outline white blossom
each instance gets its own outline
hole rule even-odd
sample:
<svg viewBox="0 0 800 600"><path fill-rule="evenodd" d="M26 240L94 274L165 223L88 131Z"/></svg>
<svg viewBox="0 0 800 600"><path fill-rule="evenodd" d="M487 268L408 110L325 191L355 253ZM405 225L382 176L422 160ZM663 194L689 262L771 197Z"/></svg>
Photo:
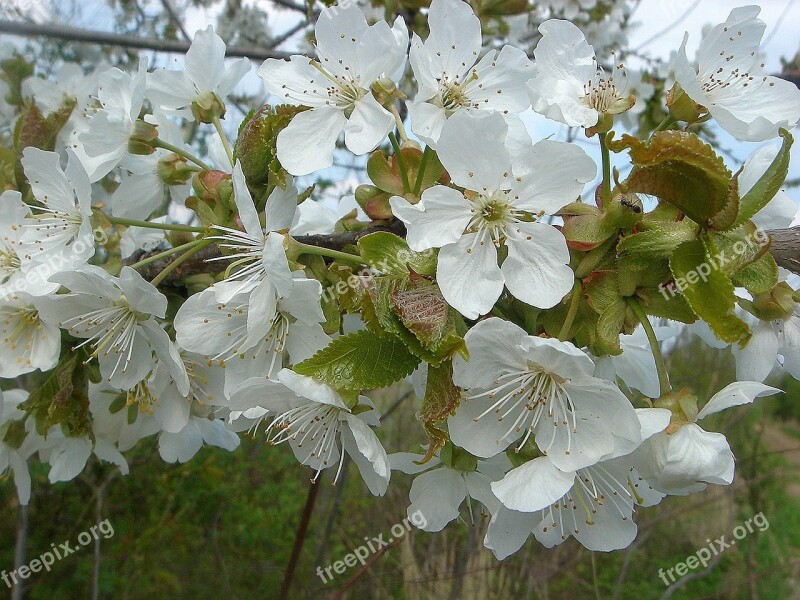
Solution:
<svg viewBox="0 0 800 600"><path fill-rule="evenodd" d="M792 129L800 120L800 90L791 82L765 74L759 47L767 25L757 17L761 9L755 5L732 9L726 22L710 29L704 36L696 55L696 67L690 64L686 53L687 33L674 64L676 80L693 101L705 107L721 127L738 139L746 141L760 141L776 137L780 128Z"/></svg>

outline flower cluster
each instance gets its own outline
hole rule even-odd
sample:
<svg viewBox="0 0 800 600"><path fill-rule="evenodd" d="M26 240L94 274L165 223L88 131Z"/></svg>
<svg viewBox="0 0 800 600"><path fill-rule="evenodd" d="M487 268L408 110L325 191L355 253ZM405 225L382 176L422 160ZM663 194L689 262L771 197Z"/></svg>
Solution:
<svg viewBox="0 0 800 600"><path fill-rule="evenodd" d="M317 481L327 470L337 482L347 453L373 495L385 494L393 470L413 475L408 512L422 511L428 531L440 531L474 500L489 518L485 544L501 559L520 549L530 535L549 548L571 537L593 551L625 548L636 536L635 512L670 495L686 495L734 479L734 458L724 435L703 429L698 420L780 391L762 383L776 367L800 378L800 297L765 245L744 244L764 227L786 227L796 208L779 188L787 173L792 128L800 121L800 90L765 73L757 52L765 27L754 7L741 8L706 33L693 63L681 46L671 76L659 80L656 111L635 111L644 84L611 53L599 56L580 28L566 19L547 19L532 55L510 44L487 49L480 16L463 0L432 0L423 37L409 30L404 20L370 22L356 5L323 9L315 26L313 54L266 60L256 71L272 100L237 124L228 110L233 92L253 68L247 59L225 60L226 45L211 27L197 33L180 70L99 68L94 74L64 67L56 83L31 76L1 96L16 135L0 157L0 435L0 473L11 470L23 505L32 496L28 462L34 455L50 465L50 482L76 478L92 455L127 472L126 451L152 435L165 462L188 462L205 444L234 451L242 431L288 447ZM688 327L716 347L732 346L739 378L707 400L670 385L661 343ZM411 376L419 405L406 413L422 422L428 445L388 454L377 434L381 414L364 390L389 387ZM369 179L332 211L320 205L304 177L330 167L341 152L365 157ZM781 146L761 147L735 174L700 136L711 121L743 142L782 138ZM601 167L575 142L532 139L525 124L533 111L600 145ZM550 14L574 20L598 2L548 2ZM625 178L612 172L610 155L627 152L632 167ZM208 130L205 156L183 137L187 130ZM678 279L688 283L672 298L658 291ZM23 374L29 389L12 389ZM708 263L727 252L734 260Z"/></svg>

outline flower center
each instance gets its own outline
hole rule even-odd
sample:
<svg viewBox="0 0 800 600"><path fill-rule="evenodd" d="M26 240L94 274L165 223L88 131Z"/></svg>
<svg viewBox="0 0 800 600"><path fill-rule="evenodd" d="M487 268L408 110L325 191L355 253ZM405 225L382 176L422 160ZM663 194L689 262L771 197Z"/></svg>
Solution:
<svg viewBox="0 0 800 600"><path fill-rule="evenodd" d="M21 261L19 256L11 247L0 241L0 284L3 284L21 268Z"/></svg>
<svg viewBox="0 0 800 600"><path fill-rule="evenodd" d="M461 82L456 78L451 80L449 76L445 74L439 81L439 93L431 102L445 109L446 116L450 116L462 108L473 105L470 99L466 88L470 82L478 79L477 75L474 71L465 81Z"/></svg>
<svg viewBox="0 0 800 600"><path fill-rule="evenodd" d="M466 397L470 400L485 397L492 403L481 414L474 418L475 422L492 414L500 422L507 420L509 427L500 439L506 439L525 430L525 434L517 446L517 451L525 446L530 436L539 425L545 426L548 420L555 427L562 427L567 438L567 454L570 453L572 435L577 432L577 419L574 404L563 386L566 380L558 375L545 371L538 365L530 363L527 370L505 374L494 381L495 387L482 393ZM553 435L549 446L540 449L546 454L557 437Z"/></svg>
<svg viewBox="0 0 800 600"><path fill-rule="evenodd" d="M92 351L91 358L107 357L112 354L116 355L116 362L110 376L112 378L121 367L122 373L126 371L132 359L133 348L137 333L141 316L130 309L123 296L116 304L71 318L59 324L73 336L87 338L74 349L87 345L91 346Z"/></svg>
<svg viewBox="0 0 800 600"><path fill-rule="evenodd" d="M551 527L561 532L562 541L571 534L578 535L584 525L592 526L596 524L595 518L598 512L607 503L611 504L610 510L625 522L631 517L635 495L630 480L621 481L601 465L577 470L574 486L558 501L541 511L548 524L543 527L545 534ZM583 520L578 516L583 513Z"/></svg>
<svg viewBox="0 0 800 600"><path fill-rule="evenodd" d="M28 359L20 355L16 362L30 364L30 355L33 351L37 336L43 328L39 320L38 311L31 307L9 307L2 320L1 324L2 343L8 345L14 352L22 345L23 354L28 354Z"/></svg>
<svg viewBox="0 0 800 600"><path fill-rule="evenodd" d="M337 75L331 74L317 61L311 61L311 65L323 74L331 83L325 90L328 97L336 107L343 110L348 119L351 115L357 102L363 98L368 92L362 86L358 77ZM345 70L349 71L349 67L345 67Z"/></svg>
<svg viewBox="0 0 800 600"><path fill-rule="evenodd" d="M151 392L146 379L136 384L134 387L127 391L127 398L126 402L128 407L135 404L142 413L150 415L154 414L154 408L156 401Z"/></svg>
<svg viewBox="0 0 800 600"><path fill-rule="evenodd" d="M488 234L494 244L499 246L503 240L508 227L518 222L522 212L517 210L512 206L509 196L506 192L500 191L489 195L478 195L470 199L472 218L467 228L467 232L477 232L480 240Z"/></svg>
<svg viewBox="0 0 800 600"><path fill-rule="evenodd" d="M594 109L601 114L618 114L627 110L633 105L634 99L624 95L627 85L627 78L623 63L615 64L612 74L607 75L602 66L598 66L595 76L584 85L584 96L582 100L584 104Z"/></svg>
<svg viewBox="0 0 800 600"><path fill-rule="evenodd" d="M337 442L340 426L339 416L341 409L334 406L310 402L301 406L291 409L276 417L267 428L266 432L269 442L274 445L290 441L299 449L310 446L307 459L313 459L321 465L317 470L313 482L317 479L322 470L330 466L334 457L338 451ZM341 454L339 460L339 466L334 483L338 480L339 472L341 468Z"/></svg>

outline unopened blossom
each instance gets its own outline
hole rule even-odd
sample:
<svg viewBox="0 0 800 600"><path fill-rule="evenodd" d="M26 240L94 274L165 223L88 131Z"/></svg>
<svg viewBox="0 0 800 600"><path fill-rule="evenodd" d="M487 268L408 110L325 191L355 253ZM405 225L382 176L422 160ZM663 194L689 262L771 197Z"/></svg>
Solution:
<svg viewBox="0 0 800 600"><path fill-rule="evenodd" d="M38 369L44 372L56 367L61 349L61 334L57 324L43 319L38 308L38 299L24 292L18 292L0 299L0 378L14 378Z"/></svg>
<svg viewBox="0 0 800 600"><path fill-rule="evenodd" d="M548 457L539 457L511 470L502 480L492 483L492 491L502 504L493 514L484 543L501 560L521 548L532 531L540 543L549 548L575 537L585 548L596 551L609 551L625 548L634 541L638 528L633 519L636 505L651 506L659 503L665 494L655 491L638 470L635 455L629 454L618 455L613 452L600 462L574 471L565 471L556 467ZM664 409L638 409L637 413L641 439L647 439L665 428L669 422L670 412Z"/></svg>
<svg viewBox="0 0 800 600"><path fill-rule="evenodd" d="M693 414L680 413L674 416L669 428L652 436L634 453L639 471L656 490L671 495L685 495L703 490L708 483L728 485L733 481L735 468L733 455L724 434L704 431L696 422L708 416L731 407L751 403L758 397L779 393L782 391L753 381L739 381L731 384L713 396L703 408Z"/></svg>
<svg viewBox="0 0 800 600"><path fill-rule="evenodd" d="M309 466L315 471L314 482L322 471L339 465L334 480L338 480L342 465L342 449L353 459L370 491L375 495L384 495L390 479L390 465L385 451L371 427L379 425L379 417L370 400L364 396L357 397L361 411L352 411L335 389L310 377L300 375L287 368L278 373L278 382L259 378L248 380L231 396L230 409L242 411L246 418L271 421L265 428L269 442L273 444L288 442L299 462Z"/></svg>
<svg viewBox="0 0 800 600"><path fill-rule="evenodd" d="M543 214L551 214L578 197L585 183L593 179L596 169L592 160L577 146L545 139L531 147L516 149L513 158L505 143L508 127L502 116L496 113L468 114L462 111L450 118L443 127L437 151L454 184L464 188L464 192L440 184L424 191L420 202L413 205L401 197L390 198L391 210L408 228L407 242L415 252L439 247L437 280L446 301L466 317L472 319L489 312L506 286L514 297L539 308L549 308L558 303L573 286L574 276L569 266L569 254L564 236L554 227L538 220ZM501 267L498 263L498 249L503 245L509 251Z"/></svg>
<svg viewBox="0 0 800 600"><path fill-rule="evenodd" d="M33 206L34 214L27 226L25 242L30 246L29 252L43 261L62 255L72 255L77 260L86 261L95 253L94 238L91 221L92 211L92 199L91 186L88 175L75 155L71 150L67 150L68 160L66 169L62 170L59 155L54 152L47 152L34 147L29 147L24 150L21 162L35 199L38 203ZM47 256L36 256L41 253Z"/></svg>
<svg viewBox="0 0 800 600"><path fill-rule="evenodd" d="M635 449L641 441L637 417L628 399L613 383L593 377L594 365L590 357L570 343L554 339L531 336L515 324L494 317L479 322L464 336L470 358L468 362L458 356L454 361L453 382L465 391L454 415L448 418L451 441L479 457L490 457L502 452L514 442L521 449L530 439L557 468L567 471L589 466L614 452L618 454Z"/></svg>
<svg viewBox="0 0 800 600"><path fill-rule="evenodd" d="M356 5L328 7L322 10L315 29L317 59L296 55L287 61L268 58L258 70L267 90L281 102L311 108L297 114L277 138L278 159L285 169L295 175L303 175L331 166L336 141L343 130L345 146L357 156L372 151L384 140L395 124L394 116L379 103L372 91L372 86L382 78L399 79L406 61L408 34L403 17L398 17L392 28L383 20L369 26L364 15Z"/></svg>
<svg viewBox="0 0 800 600"><path fill-rule="evenodd" d="M629 109L635 101L627 92L627 79L623 65L615 62L609 74L599 65L593 48L589 45L580 29L569 21L559 20L548 20L539 26L542 37L534 51L535 62L533 74L529 84L532 106L535 111L549 118L574 127L594 127L605 115L616 115Z"/></svg>
<svg viewBox="0 0 800 600"><path fill-rule="evenodd" d="M429 145L435 145L439 138L443 124L451 116L461 110L469 112L481 110L497 111L503 114L519 113L530 107L530 101L525 83L530 78L533 67L525 52L512 46L505 46L499 51L491 50L481 58L482 39L480 22L468 3L458 0L433 0L428 15L430 34L424 43L415 33L412 39L409 58L419 88L415 100L408 107L414 133Z"/></svg>
<svg viewBox="0 0 800 600"><path fill-rule="evenodd" d="M267 200L265 211L266 228L262 226L240 164L237 160L232 176L235 203L244 231L217 225L219 246L231 252L220 258L235 260L225 273L227 281L235 281L240 285L215 288L219 302L226 303L237 293L246 293L255 290L256 298L261 297L261 303L267 303L273 288L281 298L288 296L292 285L292 277L284 247L285 237L280 231L290 229L297 206L297 191L292 182L287 182L286 190L276 187Z"/></svg>
<svg viewBox="0 0 800 600"><path fill-rule="evenodd" d="M211 122L214 116L218 118L223 116L227 97L241 80L250 70L250 61L246 57L225 62L226 44L214 31L211 25L204 30L198 30L186 55L184 68L177 70L159 69L147 75L147 89L149 98L161 109L170 114L186 118L198 117L205 122Z"/></svg>
<svg viewBox="0 0 800 600"><path fill-rule="evenodd" d="M690 64L686 53L687 33L677 55L674 66L676 80L684 92L696 103L704 107L723 129L738 139L746 141L763 141L777 136L779 128L792 129L800 120L800 91L794 83L765 73L759 47L767 25L757 17L761 9L756 6L745 6L732 10L726 22L713 27L704 36L696 55L696 67Z"/></svg>
<svg viewBox="0 0 800 600"><path fill-rule="evenodd" d="M154 353L172 369L172 374L178 384L185 390L188 386L187 375L173 342L156 319L166 317L167 298L130 267L123 267L119 277L110 276L102 268L86 265L79 271L55 274L51 279L67 288L69 293L52 296L39 308L49 321L56 322L71 335L85 340L78 346L88 346L92 357L98 360L101 373L113 386L125 390L132 389L150 373L154 366Z"/></svg>

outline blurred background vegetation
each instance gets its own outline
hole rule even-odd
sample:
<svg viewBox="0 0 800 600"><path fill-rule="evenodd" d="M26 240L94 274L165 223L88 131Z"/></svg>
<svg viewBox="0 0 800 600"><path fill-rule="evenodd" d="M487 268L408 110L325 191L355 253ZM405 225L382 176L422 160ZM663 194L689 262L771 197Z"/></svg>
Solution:
<svg viewBox="0 0 800 600"><path fill-rule="evenodd" d="M552 550L545 549L532 537L519 553L501 562L481 546L488 520L474 509L474 525L465 506L461 518L438 535L415 530L373 560L365 571L358 564L325 584L316 574L316 566L326 567L364 543L364 537L390 536L391 526L405 519L411 477L396 472L386 499L372 499L352 463L347 465L338 485L333 488L330 477L322 478L288 598L515 599L702 599L752 598L781 600L800 596L800 382L791 379L771 381L787 393L757 400L754 406L729 410L703 425L726 434L737 458L737 478L731 487L710 486L706 491L686 498L669 497L656 507L638 510L639 536L629 549L612 553L590 553L572 539ZM45 470L34 466L34 493L28 512L26 563L67 539L74 543L79 533L108 517L116 535L100 542L100 597L127 600L162 598L278 598L309 489L310 469L298 466L288 447L270 447L262 439L247 439L235 454L206 448L185 466L164 465L153 443L145 440L130 455L131 474L118 478L114 469L94 464L73 484L48 485ZM729 351L711 350L695 338L684 337L669 361L675 386L691 388L706 398L734 379L733 361ZM28 579L23 594L32 600L63 600L91 597L95 563L94 546L88 546ZM666 570L725 533L729 541L733 528L762 511L770 528L754 532L720 555L720 561L681 588L667 588L658 576L659 568ZM380 433L387 449L409 449L425 438L410 416L419 406L407 388L372 394L386 416ZM0 569L12 570L20 513L13 484L7 480L0 487L4 518L0 523Z"/></svg>

